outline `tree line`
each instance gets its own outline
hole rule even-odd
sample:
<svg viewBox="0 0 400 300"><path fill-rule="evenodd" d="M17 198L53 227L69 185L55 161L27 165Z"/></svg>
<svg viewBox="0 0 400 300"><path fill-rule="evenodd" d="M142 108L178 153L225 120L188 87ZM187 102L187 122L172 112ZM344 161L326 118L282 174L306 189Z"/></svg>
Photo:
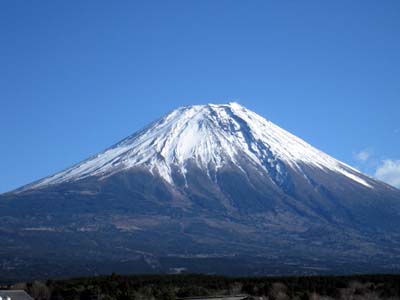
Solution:
<svg viewBox="0 0 400 300"><path fill-rule="evenodd" d="M393 300L400 299L400 275L366 275L344 276L315 276L293 277L235 277L193 274L165 275L119 275L114 273L109 276L101 276L77 278L65 280L48 280L44 282L38 281L14 284L5 287L11 289L25 289L34 299L43 300L175 300L187 297L244 294L248 295L248 299L279 300L329 300L338 299L342 300L381 299Z"/></svg>

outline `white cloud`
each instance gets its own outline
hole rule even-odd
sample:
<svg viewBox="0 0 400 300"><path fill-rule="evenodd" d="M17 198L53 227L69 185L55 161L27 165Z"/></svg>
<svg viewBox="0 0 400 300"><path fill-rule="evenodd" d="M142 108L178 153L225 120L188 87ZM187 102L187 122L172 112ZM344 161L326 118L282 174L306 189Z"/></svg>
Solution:
<svg viewBox="0 0 400 300"><path fill-rule="evenodd" d="M366 161L370 158L371 154L372 153L368 150L363 150L354 154L355 159L361 162L365 162Z"/></svg>
<svg viewBox="0 0 400 300"><path fill-rule="evenodd" d="M391 159L382 161L381 165L377 168L375 173L375 177L393 186L400 188L400 160L389 160Z"/></svg>

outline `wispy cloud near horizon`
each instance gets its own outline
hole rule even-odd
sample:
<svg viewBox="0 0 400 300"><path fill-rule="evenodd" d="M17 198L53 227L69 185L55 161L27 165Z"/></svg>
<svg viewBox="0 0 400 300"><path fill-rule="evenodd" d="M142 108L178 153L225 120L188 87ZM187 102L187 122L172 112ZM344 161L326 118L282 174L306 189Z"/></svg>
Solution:
<svg viewBox="0 0 400 300"><path fill-rule="evenodd" d="M358 165L357 168L361 171L377 179L387 183L395 187L400 188L400 160L388 158L384 158L375 154L373 148L366 148L357 152L353 152L353 158Z"/></svg>
<svg viewBox="0 0 400 300"><path fill-rule="evenodd" d="M400 160L396 160L386 159L388 160L383 160L382 162L377 168L375 172L375 177L389 184L398 188L400 188Z"/></svg>
<svg viewBox="0 0 400 300"><path fill-rule="evenodd" d="M365 149L358 152L354 153L354 157L357 161L361 162L365 162L371 157L372 153L372 151L368 149Z"/></svg>

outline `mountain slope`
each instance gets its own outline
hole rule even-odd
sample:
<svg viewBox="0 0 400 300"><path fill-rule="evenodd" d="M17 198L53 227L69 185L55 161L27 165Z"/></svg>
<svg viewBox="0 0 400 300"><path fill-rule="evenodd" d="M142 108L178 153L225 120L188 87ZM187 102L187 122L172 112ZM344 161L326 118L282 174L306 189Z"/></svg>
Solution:
<svg viewBox="0 0 400 300"><path fill-rule="evenodd" d="M184 177L187 171L186 164L189 160L193 160L197 166L210 172L215 172L228 162L240 167L238 159L245 157L253 164L265 170L273 172L277 175L284 173L284 164L301 172L301 164L337 172L365 186L372 188L359 172L329 156L263 118L236 103L231 103L227 105L213 105L182 107L170 113L144 130L131 136L103 152L75 166L28 187L33 188L76 180L91 176L107 176L116 172L138 166L148 167L152 173L156 173L170 183L174 183L171 174L173 168L177 168Z"/></svg>
<svg viewBox="0 0 400 300"><path fill-rule="evenodd" d="M235 271L247 274L270 273L304 273L320 271L332 272L373 270L388 272L398 270L397 260L400 255L400 191L384 183L377 181L338 161L270 122L236 103L223 105L203 105L178 108L152 124L101 153L61 172L0 196L0 236L4 242L3 259L3 267L13 266L20 260L27 266L25 272L53 256L42 272L58 272L62 275L59 265L77 266L74 274L107 271L110 265L122 271L127 266L137 272L152 271L166 271L184 266L192 271L215 272L229 272L233 260L240 267ZM219 268L213 263L198 262L218 258ZM84 270L80 266L82 262L91 266Z"/></svg>

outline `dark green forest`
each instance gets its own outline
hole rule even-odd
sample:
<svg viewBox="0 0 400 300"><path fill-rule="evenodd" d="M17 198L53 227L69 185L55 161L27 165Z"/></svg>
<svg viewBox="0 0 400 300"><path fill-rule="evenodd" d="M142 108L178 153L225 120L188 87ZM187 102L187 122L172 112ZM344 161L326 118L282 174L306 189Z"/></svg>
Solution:
<svg viewBox="0 0 400 300"><path fill-rule="evenodd" d="M173 275L132 275L132 276L113 274L112 275L69 279L65 280L49 280L45 282L38 281L2 286L3 289L25 289L34 299L47 300L91 300L95 299L112 300L170 300L196 296L234 295L241 294L247 295L247 299L266 299L273 300L296 299L302 300L333 299L400 299L400 275L370 275L336 276L279 277L231 277L208 275L187 274Z"/></svg>

